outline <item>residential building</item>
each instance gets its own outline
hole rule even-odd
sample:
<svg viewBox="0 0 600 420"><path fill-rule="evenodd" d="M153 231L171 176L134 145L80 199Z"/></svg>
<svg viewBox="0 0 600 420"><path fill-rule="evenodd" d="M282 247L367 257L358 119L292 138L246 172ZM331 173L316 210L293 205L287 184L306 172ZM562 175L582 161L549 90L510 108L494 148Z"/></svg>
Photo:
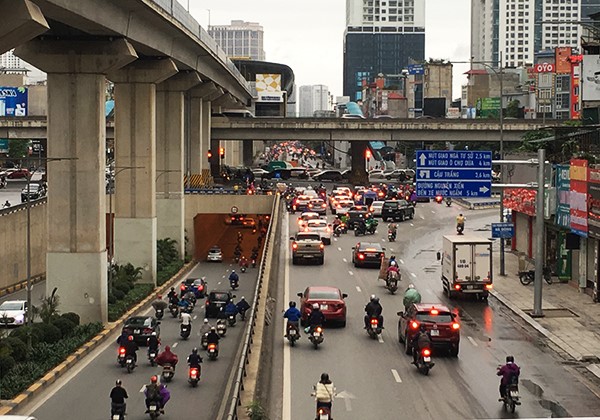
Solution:
<svg viewBox="0 0 600 420"><path fill-rule="evenodd" d="M351 101L362 101L363 86L374 82L379 74L400 74L402 69L407 67L411 60L420 61L424 60L425 40L425 0L346 0L346 28L344 36L344 95L350 97Z"/></svg>
<svg viewBox="0 0 600 420"><path fill-rule="evenodd" d="M326 111L332 108L329 103L329 90L327 86L323 85L306 85L299 88L299 117L313 117L316 111Z"/></svg>
<svg viewBox="0 0 600 420"><path fill-rule="evenodd" d="M5 74L25 74L25 84L34 84L46 80L46 74L13 54L13 50L0 54L0 70Z"/></svg>
<svg viewBox="0 0 600 420"><path fill-rule="evenodd" d="M232 20L230 25L223 25L209 26L208 32L231 59L243 59L263 61L266 59L265 52L263 48L263 27L258 23L239 20Z"/></svg>

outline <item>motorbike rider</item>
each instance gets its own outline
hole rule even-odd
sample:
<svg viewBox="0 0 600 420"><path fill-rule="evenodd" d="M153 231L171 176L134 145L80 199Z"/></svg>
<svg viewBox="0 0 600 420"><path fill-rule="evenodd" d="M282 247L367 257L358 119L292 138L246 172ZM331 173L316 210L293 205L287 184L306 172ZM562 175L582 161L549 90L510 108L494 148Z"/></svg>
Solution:
<svg viewBox="0 0 600 420"><path fill-rule="evenodd" d="M155 362L159 365L164 367L164 365L171 365L175 370L176 365L178 362L178 357L175 353L171 352L171 349L169 345L165 346L165 350L158 355L155 360Z"/></svg>
<svg viewBox="0 0 600 420"><path fill-rule="evenodd" d="M188 356L187 361L188 364L190 368L195 368L193 367L200 369L200 365L203 361L202 357L198 354L198 348L193 348L192 353Z"/></svg>
<svg viewBox="0 0 600 420"><path fill-rule="evenodd" d="M181 312L180 315L181 323L181 327L180 327L182 330L184 325L190 326L189 327L191 331L192 320L192 316L189 313L185 312Z"/></svg>
<svg viewBox="0 0 600 420"><path fill-rule="evenodd" d="M145 386L144 394L145 394L146 413L148 413L150 406L152 402L156 403L160 409L160 412L164 414L164 407L170 396L166 388L163 384L158 383L158 378L155 374L151 378L151 382Z"/></svg>
<svg viewBox="0 0 600 420"><path fill-rule="evenodd" d="M309 324L308 333L312 333L315 328L324 324L326 320L325 316L321 310L319 304L315 303L314 302L313 307L308 320Z"/></svg>
<svg viewBox="0 0 600 420"><path fill-rule="evenodd" d="M215 327L211 327L209 332L207 336L207 343L210 344L214 344L218 345L220 338L219 334L216 332L216 328Z"/></svg>
<svg viewBox="0 0 600 420"><path fill-rule="evenodd" d="M317 403L316 406L317 410L320 408L328 408L331 412L332 405L332 401L335 395L335 388L327 373L322 373L320 381L316 383L314 395L316 398Z"/></svg>
<svg viewBox="0 0 600 420"><path fill-rule="evenodd" d="M514 362L514 356L506 356L506 364L498 368L497 375L502 377L499 388L500 393L500 397L499 401L505 400L507 387L512 383L518 383L518 379L520 374L520 369L518 365Z"/></svg>
<svg viewBox="0 0 600 420"><path fill-rule="evenodd" d="M180 308L181 312L184 312L188 310L188 309L191 305L190 301L184 298L183 297L180 301L178 298L177 305ZM174 299L177 299L177 297L174 297Z"/></svg>
<svg viewBox="0 0 600 420"><path fill-rule="evenodd" d="M135 364L137 361L137 353L136 353L139 348L132 335L129 335L126 342L123 345L125 349L125 357L132 356Z"/></svg>
<svg viewBox="0 0 600 420"><path fill-rule="evenodd" d="M114 415L118 409L121 409L124 414L126 410L126 403L125 401L128 397L127 391L122 387L122 382L120 379L116 379L115 386L111 391L109 396L111 400L111 415Z"/></svg>
<svg viewBox="0 0 600 420"><path fill-rule="evenodd" d="M414 336L411 343L413 351L413 364L417 365L418 358L422 349L427 348L431 348L431 336L426 327L425 324L421 324L419 332Z"/></svg>
<svg viewBox="0 0 600 420"><path fill-rule="evenodd" d="M8 200L4 203L3 208L7 208L11 207L11 204Z"/></svg>
<svg viewBox="0 0 600 420"><path fill-rule="evenodd" d="M295 324L297 331L298 329L299 322L301 318L301 313L296 306L296 302L290 300L289 307L284 314L283 317L287 319L286 333L285 337L287 338L287 331L290 326Z"/></svg>
<svg viewBox="0 0 600 420"><path fill-rule="evenodd" d="M149 353L153 351L157 353L158 353L160 343L160 339L157 336L157 335L156 331L153 331L151 335L147 340L148 352Z"/></svg>
<svg viewBox="0 0 600 420"><path fill-rule="evenodd" d="M464 229L465 221L466 219L461 212L456 218L457 227L456 225L457 230L463 231Z"/></svg>
<svg viewBox="0 0 600 420"><path fill-rule="evenodd" d="M233 302L232 300L229 300L223 311L225 316L225 318L227 318L231 315L236 316L238 311L236 306Z"/></svg>
<svg viewBox="0 0 600 420"><path fill-rule="evenodd" d="M119 346L123 346L124 347L128 340L129 334L125 331L123 330L120 336L117 338L116 342Z"/></svg>
<svg viewBox="0 0 600 420"><path fill-rule="evenodd" d="M245 267L247 269L249 265L248 259L244 256L242 255L239 262L240 267Z"/></svg>
<svg viewBox="0 0 600 420"><path fill-rule="evenodd" d="M160 310L165 311L168 306L168 304L163 300L161 295L157 295L156 299L151 304L155 312Z"/></svg>
<svg viewBox="0 0 600 420"><path fill-rule="evenodd" d="M203 322L203 324L200 329L200 336L203 337L205 333L206 334L209 333L212 327L209 322L209 320L205 318Z"/></svg>
<svg viewBox="0 0 600 420"><path fill-rule="evenodd" d="M368 328L371 318L377 318L379 323L379 327L383 329L383 318L382 313L383 309L381 304L379 302L379 298L371 294L369 303L365 306L365 310L366 314L364 318L365 328L366 330Z"/></svg>
<svg viewBox="0 0 600 420"><path fill-rule="evenodd" d="M229 277L230 284L237 283L239 283L239 275L234 271L236 270L232 270L232 271Z"/></svg>
<svg viewBox="0 0 600 420"><path fill-rule="evenodd" d="M396 237L397 231L397 227L396 223L393 222L388 225L388 229L389 233L390 233L395 237Z"/></svg>
<svg viewBox="0 0 600 420"><path fill-rule="evenodd" d="M391 260L386 272L388 279L389 277L390 272L394 272L399 274L399 270L397 264L395 260L394 260L392 262Z"/></svg>
<svg viewBox="0 0 600 420"><path fill-rule="evenodd" d="M414 303L420 303L421 301L421 296L417 289L415 287L413 283L409 284L405 292L403 299L403 304L405 308L405 311L407 311L410 305Z"/></svg>
<svg viewBox="0 0 600 420"><path fill-rule="evenodd" d="M167 296L167 297L170 303L171 302L173 297L177 297L177 292L176 292L174 287L171 287L171 288Z"/></svg>
<svg viewBox="0 0 600 420"><path fill-rule="evenodd" d="M250 309L250 306L243 296L241 298L236 305L237 311L237 312L241 314Z"/></svg>

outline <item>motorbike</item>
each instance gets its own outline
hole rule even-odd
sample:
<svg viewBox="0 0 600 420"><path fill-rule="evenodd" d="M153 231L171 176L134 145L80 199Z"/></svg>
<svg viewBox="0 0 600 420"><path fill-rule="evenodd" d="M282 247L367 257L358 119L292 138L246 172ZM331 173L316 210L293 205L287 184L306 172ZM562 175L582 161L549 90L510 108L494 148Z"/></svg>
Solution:
<svg viewBox="0 0 600 420"><path fill-rule="evenodd" d="M391 230L388 230L388 241L390 242L394 242L396 238L396 232Z"/></svg>
<svg viewBox="0 0 600 420"><path fill-rule="evenodd" d="M324 339L323 335L323 331L321 326L316 326L309 335L309 339L313 345L314 349L317 349L320 343L321 344L322 343Z"/></svg>
<svg viewBox="0 0 600 420"><path fill-rule="evenodd" d="M450 207L452 203L452 199L449 197L447 197L445 201L445 204L449 207Z"/></svg>
<svg viewBox="0 0 600 420"><path fill-rule="evenodd" d="M157 350L149 350L148 353L148 360L150 364L152 367L156 366L156 364L155 360L157 356Z"/></svg>
<svg viewBox="0 0 600 420"><path fill-rule="evenodd" d="M125 404L119 404L111 403L111 420L124 420L125 418L125 408L126 408Z"/></svg>
<svg viewBox="0 0 600 420"><path fill-rule="evenodd" d="M379 325L379 321L377 317L371 317L369 323L367 327L367 332L369 336L373 339L377 339L378 335L380 335L382 331L381 327Z"/></svg>
<svg viewBox="0 0 600 420"><path fill-rule="evenodd" d="M163 318L164 314L164 310L162 309L157 309L155 312L155 317L159 320L161 320Z"/></svg>
<svg viewBox="0 0 600 420"><path fill-rule="evenodd" d="M520 281L523 285L528 285L534 281L535 277L535 270L527 270L525 271L519 271L518 273ZM543 270L543 278L547 284L552 284L553 280L552 279L551 271L550 267L546 266Z"/></svg>
<svg viewBox="0 0 600 420"><path fill-rule="evenodd" d="M169 305L169 310L173 318L176 318L179 314L179 309L177 305L172 303L172 304Z"/></svg>
<svg viewBox="0 0 600 420"><path fill-rule="evenodd" d="M248 268L244 265L243 264L240 268L240 271L243 273L245 273L247 269Z"/></svg>
<svg viewBox="0 0 600 420"><path fill-rule="evenodd" d="M443 197L440 195L436 195L434 200L435 200L436 203L441 204L443 200Z"/></svg>
<svg viewBox="0 0 600 420"><path fill-rule="evenodd" d="M201 370L200 367L189 367L188 381L192 387L196 387L200 379Z"/></svg>
<svg viewBox="0 0 600 420"><path fill-rule="evenodd" d="M256 258L252 258L252 267L255 268L256 268L257 262Z"/></svg>
<svg viewBox="0 0 600 420"><path fill-rule="evenodd" d="M512 383L507 386L506 390L506 394L502 401L503 401L503 406L505 410L509 410L514 413L517 405L521 405L519 392L517 383Z"/></svg>
<svg viewBox="0 0 600 420"><path fill-rule="evenodd" d="M299 329L298 329L298 324L288 323L286 328L287 332L287 338L290 343L291 346L294 347L296 342L300 337Z"/></svg>
<svg viewBox="0 0 600 420"><path fill-rule="evenodd" d="M228 317L228 324L231 328L232 327L236 324L236 315L234 314L229 314Z"/></svg>
<svg viewBox="0 0 600 420"><path fill-rule="evenodd" d="M373 219L373 220L369 221L364 224L357 224L355 230L355 236L370 234L374 234L378 225L377 221Z"/></svg>
<svg viewBox="0 0 600 420"><path fill-rule="evenodd" d="M232 290L236 290L239 286L239 280L230 280L230 286Z"/></svg>
<svg viewBox="0 0 600 420"><path fill-rule="evenodd" d="M181 324L180 331L180 336L185 340L187 340L189 337L191 333L191 325L189 324Z"/></svg>
<svg viewBox="0 0 600 420"><path fill-rule="evenodd" d="M459 235L463 235L464 227L464 225L462 224L458 224L456 228L458 236Z"/></svg>
<svg viewBox="0 0 600 420"><path fill-rule="evenodd" d="M208 346L208 342L207 339L208 333L206 333L202 336L201 340L201 344L202 348L206 350Z"/></svg>
<svg viewBox="0 0 600 420"><path fill-rule="evenodd" d="M175 371L174 367L173 366L169 364L165 364L163 367L162 376L162 380L165 382L169 382L173 379Z"/></svg>
<svg viewBox="0 0 600 420"><path fill-rule="evenodd" d="M331 413L331 408L329 407L318 407L317 405L316 412L316 419L314 420L332 420ZM313 391L311 394L312 396L316 396L316 386L313 386Z"/></svg>
<svg viewBox="0 0 600 420"><path fill-rule="evenodd" d="M240 310L239 312L241 320L243 321L245 320L245 316L246 310L244 309L245 310Z"/></svg>
<svg viewBox="0 0 600 420"><path fill-rule="evenodd" d="M214 361L215 360L217 359L218 355L218 347L216 343L212 343L208 345L207 350L207 354L209 359Z"/></svg>
<svg viewBox="0 0 600 420"><path fill-rule="evenodd" d="M159 417L160 415L160 408L156 402L151 402L148 409L148 413L151 419L155 419Z"/></svg>
<svg viewBox="0 0 600 420"><path fill-rule="evenodd" d="M118 363L121 367L125 367L126 363L126 359L125 354L126 356L126 351L125 347L121 346L120 346L118 350L118 355L117 359Z"/></svg>
<svg viewBox="0 0 600 420"><path fill-rule="evenodd" d="M130 373L134 370L136 366L135 361L133 355L127 355L125 358L125 365L127 369L127 372Z"/></svg>
<svg viewBox="0 0 600 420"><path fill-rule="evenodd" d="M386 287L390 292L393 295L397 291L398 287L399 276L398 273L393 272L389 272L386 278Z"/></svg>
<svg viewBox="0 0 600 420"><path fill-rule="evenodd" d="M219 319L217 322L216 326L216 330L218 334L220 337L224 337L226 333L227 329L227 327L224 320L223 319Z"/></svg>
<svg viewBox="0 0 600 420"><path fill-rule="evenodd" d="M419 359L418 357L416 366L420 373L427 375L434 364L431 360L431 350L428 348L421 349Z"/></svg>

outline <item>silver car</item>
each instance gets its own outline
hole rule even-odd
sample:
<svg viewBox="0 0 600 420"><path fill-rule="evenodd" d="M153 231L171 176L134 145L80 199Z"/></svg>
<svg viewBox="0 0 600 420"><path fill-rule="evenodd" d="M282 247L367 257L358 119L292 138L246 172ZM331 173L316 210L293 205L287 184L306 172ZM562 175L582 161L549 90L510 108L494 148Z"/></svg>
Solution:
<svg viewBox="0 0 600 420"><path fill-rule="evenodd" d="M221 248L217 246L214 246L209 249L207 256L207 261L210 262L221 262L223 261L223 257Z"/></svg>
<svg viewBox="0 0 600 420"><path fill-rule="evenodd" d="M0 325L5 326L20 326L24 325L26 321L27 303L25 300L13 300L9 301L5 301L0 304Z"/></svg>
<svg viewBox="0 0 600 420"><path fill-rule="evenodd" d="M307 221L305 231L319 233L322 242L326 245L331 245L332 229L332 225L328 224L326 220L322 219L313 219Z"/></svg>
<svg viewBox="0 0 600 420"><path fill-rule="evenodd" d="M375 217L381 217L384 201L374 201L369 208L369 210L373 215Z"/></svg>

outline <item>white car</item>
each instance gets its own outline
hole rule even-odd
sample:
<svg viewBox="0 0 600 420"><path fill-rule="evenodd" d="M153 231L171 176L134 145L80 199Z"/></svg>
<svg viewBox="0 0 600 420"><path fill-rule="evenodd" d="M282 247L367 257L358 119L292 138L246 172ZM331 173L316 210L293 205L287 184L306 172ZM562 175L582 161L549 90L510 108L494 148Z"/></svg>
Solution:
<svg viewBox="0 0 600 420"><path fill-rule="evenodd" d="M322 219L313 219L307 221L305 230L309 232L318 232L322 241L326 246L331 244L332 231L332 227L326 220Z"/></svg>
<svg viewBox="0 0 600 420"><path fill-rule="evenodd" d="M10 301L4 301L0 306L0 325L5 326L19 326L24 325L26 321L27 303L25 300L14 300Z"/></svg>
<svg viewBox="0 0 600 420"><path fill-rule="evenodd" d="M337 203L334 209L333 213L339 216L347 214L351 207L355 205L354 201L346 198L339 201Z"/></svg>
<svg viewBox="0 0 600 420"><path fill-rule="evenodd" d="M384 204L384 201L374 201L369 208L369 210L373 215L375 217L381 217L382 212L382 208Z"/></svg>
<svg viewBox="0 0 600 420"><path fill-rule="evenodd" d="M210 262L221 262L223 261L223 257L221 248L217 246L214 246L209 249L207 256L207 261Z"/></svg>
<svg viewBox="0 0 600 420"><path fill-rule="evenodd" d="M305 212L301 214L301 215L298 219L298 229L299 231L303 231L306 227L308 220L320 219L321 217L322 216L317 213L313 212Z"/></svg>
<svg viewBox="0 0 600 420"><path fill-rule="evenodd" d="M369 182L377 183L378 182L384 182L388 180L387 175L384 171L380 170L374 170L370 172L369 173L368 178Z"/></svg>

